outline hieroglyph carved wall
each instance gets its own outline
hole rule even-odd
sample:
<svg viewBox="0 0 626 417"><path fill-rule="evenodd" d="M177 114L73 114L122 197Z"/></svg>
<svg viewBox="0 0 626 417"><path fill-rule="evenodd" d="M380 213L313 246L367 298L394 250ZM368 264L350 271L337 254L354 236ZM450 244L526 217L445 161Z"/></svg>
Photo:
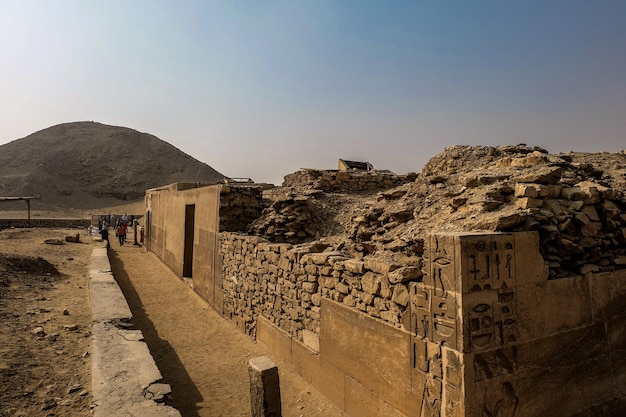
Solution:
<svg viewBox="0 0 626 417"><path fill-rule="evenodd" d="M423 282L410 284L410 330L413 340L413 390L424 380L419 415L443 417L457 416L478 417L560 415L601 415L609 409L620 409L624 403L624 348L617 346L624 342L624 302L620 301L625 293L626 275L621 271L549 281L547 268L538 251L538 237L531 232L504 234L433 234L425 242Z"/></svg>

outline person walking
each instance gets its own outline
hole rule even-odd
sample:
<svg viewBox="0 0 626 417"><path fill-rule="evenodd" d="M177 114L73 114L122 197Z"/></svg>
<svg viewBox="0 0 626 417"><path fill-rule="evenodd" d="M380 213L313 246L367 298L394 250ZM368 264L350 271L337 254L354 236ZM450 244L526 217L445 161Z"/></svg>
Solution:
<svg viewBox="0 0 626 417"><path fill-rule="evenodd" d="M120 222L116 230L116 234L119 240L119 241L121 247L123 245L126 238L127 228L126 224L124 222Z"/></svg>
<svg viewBox="0 0 626 417"><path fill-rule="evenodd" d="M107 249L111 248L110 247L109 234L106 225L103 225L103 228L98 232L101 234L102 238L102 240L107 242Z"/></svg>

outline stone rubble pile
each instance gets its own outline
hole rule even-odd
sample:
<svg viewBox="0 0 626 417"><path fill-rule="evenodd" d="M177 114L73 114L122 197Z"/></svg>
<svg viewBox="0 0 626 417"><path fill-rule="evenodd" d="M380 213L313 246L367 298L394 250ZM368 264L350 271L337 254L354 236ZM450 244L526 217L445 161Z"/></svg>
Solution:
<svg viewBox="0 0 626 417"><path fill-rule="evenodd" d="M301 169L300 171L284 176L283 187L309 187L329 193L346 192L350 193L354 192L373 191L395 187L415 180L417 174L413 173L409 173L405 175L398 175L391 173L376 171L337 171L306 169Z"/></svg>
<svg viewBox="0 0 626 417"><path fill-rule="evenodd" d="M358 213L353 217L350 235L351 241L380 250L385 250L390 242L417 240L433 230L510 232L515 231L539 231L541 244L540 249L545 260L549 262L551 279L587 273L609 271L626 267L626 154L577 154L549 155L544 151L515 147L484 149L490 160L474 161L484 168L472 168L470 162L454 167L454 157L447 165L443 163L431 164L443 168L435 169L428 165L424 172L428 174L407 186L381 193L380 204ZM464 165L469 166L463 171L459 170Z"/></svg>
<svg viewBox="0 0 626 417"><path fill-rule="evenodd" d="M307 194L309 195L290 195L276 200L265 210L260 218L250 225L249 229L249 233L256 235L266 237L269 241L281 243L283 242L298 243L311 240L319 236L319 226L322 221L320 217L322 212L320 202L316 201L315 195Z"/></svg>
<svg viewBox="0 0 626 417"><path fill-rule="evenodd" d="M232 186L222 185L220 193L220 230L235 232L233 231L245 232L247 228L252 222L260 217L264 207L262 193L264 186L246 186L242 185Z"/></svg>

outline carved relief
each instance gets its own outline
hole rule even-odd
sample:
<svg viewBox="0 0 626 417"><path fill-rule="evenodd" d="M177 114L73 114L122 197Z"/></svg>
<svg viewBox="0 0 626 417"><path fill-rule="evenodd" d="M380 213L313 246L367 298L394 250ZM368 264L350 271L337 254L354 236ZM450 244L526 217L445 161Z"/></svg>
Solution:
<svg viewBox="0 0 626 417"><path fill-rule="evenodd" d="M457 284L454 237L446 235L432 235L426 240L425 251L425 272L423 280L425 293L430 299L430 313L431 335L426 334L433 342L444 343L453 348L457 348L457 302L456 298L457 290Z"/></svg>
<svg viewBox="0 0 626 417"><path fill-rule="evenodd" d="M514 417L515 415L518 404L518 400L511 382L506 381L502 383L500 396L491 409L487 405L487 401L484 401L483 410L483 417ZM486 398L486 391L485 396Z"/></svg>
<svg viewBox="0 0 626 417"><path fill-rule="evenodd" d="M445 353L444 372L444 389L445 415L451 417L465 415L462 413L463 405L463 396L462 392L463 382L463 370L460 358L456 352L451 350L446 350Z"/></svg>
<svg viewBox="0 0 626 417"><path fill-rule="evenodd" d="M517 368L517 350L515 346L498 349L488 352L474 354L474 381L477 382L484 380L488 380L497 376L504 376L513 374Z"/></svg>
<svg viewBox="0 0 626 417"><path fill-rule="evenodd" d="M428 373L425 377L420 413L420 417L440 417L441 413L443 388L443 375L441 349L439 345L424 343L427 348Z"/></svg>
<svg viewBox="0 0 626 417"><path fill-rule="evenodd" d="M413 368L421 371L425 373L429 373L429 364L427 352L427 342L424 340L414 338L413 343Z"/></svg>
<svg viewBox="0 0 626 417"><path fill-rule="evenodd" d="M464 236L462 246L464 292L469 293L479 293L483 291L497 291L497 294L488 293L483 297L473 297L473 302L465 307L467 324L464 329L469 333L465 345L466 351L482 351L500 347L516 341L517 337L516 324L515 292L516 274L514 239L513 235L501 235L475 236Z"/></svg>
<svg viewBox="0 0 626 417"><path fill-rule="evenodd" d="M464 292L468 292L495 289L503 289L514 287L516 274L515 266L514 239L513 235L503 234L495 235L464 236L462 245L464 270Z"/></svg>
<svg viewBox="0 0 626 417"><path fill-rule="evenodd" d="M415 335L424 338L428 337L430 334L430 325L431 317L430 298L429 293L424 285L420 283L411 283L408 288L409 294L411 318L409 331Z"/></svg>

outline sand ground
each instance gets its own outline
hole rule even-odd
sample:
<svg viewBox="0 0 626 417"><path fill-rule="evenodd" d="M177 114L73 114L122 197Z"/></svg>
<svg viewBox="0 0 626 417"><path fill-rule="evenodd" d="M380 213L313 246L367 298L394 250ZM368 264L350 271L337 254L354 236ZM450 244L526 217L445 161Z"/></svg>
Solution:
<svg viewBox="0 0 626 417"><path fill-rule="evenodd" d="M0 363L0 386L9 388L0 390L0 416L88 416L91 402L89 344L91 316L88 287L88 262L94 242L85 236L80 244L48 245L43 242L49 238L61 238L77 231L37 229L11 229L0 231L0 253L23 256L39 256L54 265L62 275L57 277L38 270L37 261L28 261L24 272L3 271L0 286ZM172 386L172 404L186 417L222 416L226 417L249 416L249 387L247 369L248 360L253 357L267 355L267 349L239 331L234 324L220 316L154 256L143 248L129 243L123 246L113 239L109 255L114 274L131 307L135 328L141 330L166 383ZM338 417L346 415L296 374L287 365L272 357L279 367L284 417ZM37 327L43 327L44 334L34 332Z"/></svg>

